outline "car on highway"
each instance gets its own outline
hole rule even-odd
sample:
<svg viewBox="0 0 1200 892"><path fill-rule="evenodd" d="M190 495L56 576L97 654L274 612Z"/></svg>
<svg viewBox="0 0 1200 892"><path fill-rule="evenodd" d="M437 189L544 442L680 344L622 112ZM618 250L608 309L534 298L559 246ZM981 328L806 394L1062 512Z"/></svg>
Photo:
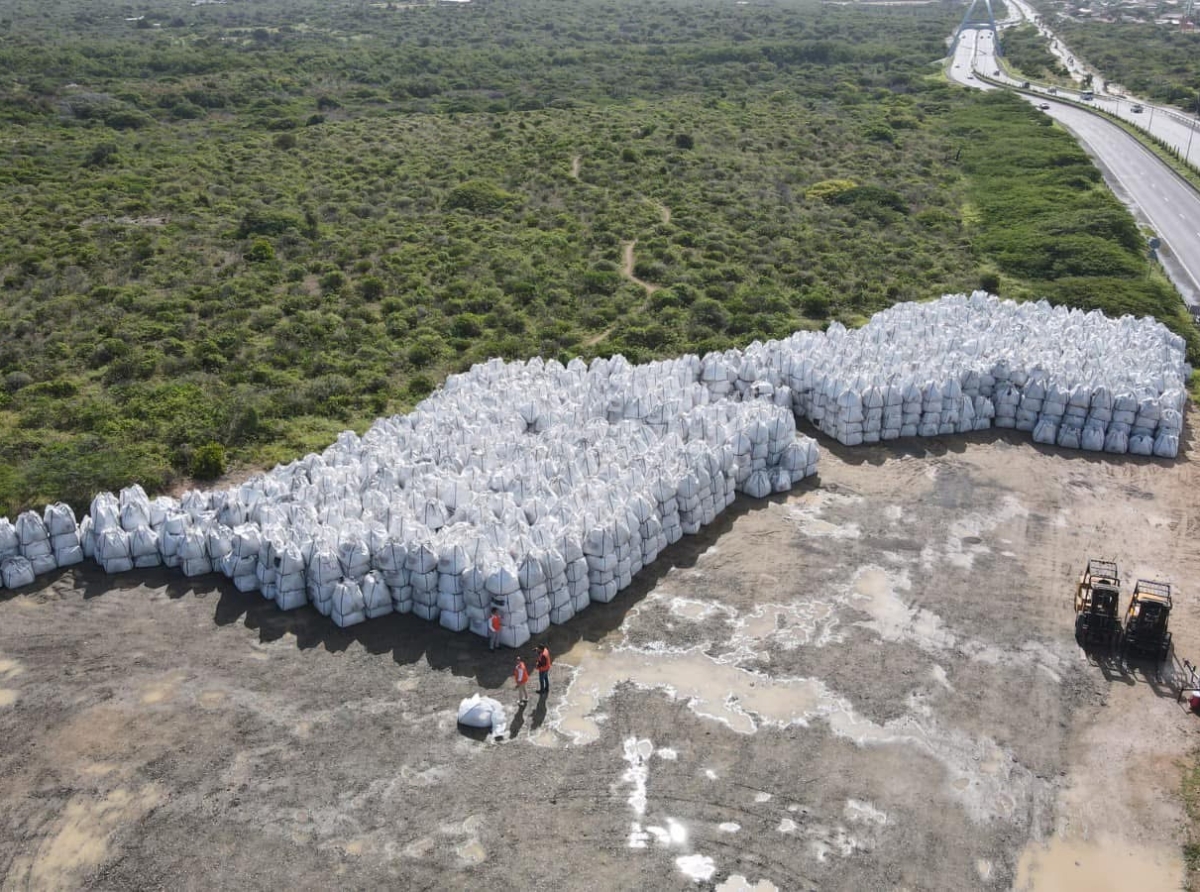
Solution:
<svg viewBox="0 0 1200 892"><path fill-rule="evenodd" d="M1051 107L1049 103L1039 103L1037 108L1044 111L1049 110Z"/></svg>
<svg viewBox="0 0 1200 892"><path fill-rule="evenodd" d="M1057 95L1058 91L1056 87L1049 87L1046 92L1050 95Z"/></svg>
<svg viewBox="0 0 1200 892"><path fill-rule="evenodd" d="M1144 105L1135 103L1131 107L1131 112L1136 113L1144 113Z"/></svg>

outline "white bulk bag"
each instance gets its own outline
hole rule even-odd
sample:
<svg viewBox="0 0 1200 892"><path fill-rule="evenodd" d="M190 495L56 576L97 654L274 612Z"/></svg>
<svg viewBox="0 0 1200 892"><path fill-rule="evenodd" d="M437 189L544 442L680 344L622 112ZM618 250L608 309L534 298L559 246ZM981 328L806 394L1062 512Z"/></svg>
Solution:
<svg viewBox="0 0 1200 892"><path fill-rule="evenodd" d="M457 716L458 723L468 727L488 729L492 736L501 736L507 733L508 724L505 709L497 700L479 694L475 694L460 701Z"/></svg>
<svg viewBox="0 0 1200 892"><path fill-rule="evenodd" d="M35 580L35 574L32 565L28 559L20 556L13 556L5 559L0 564L0 577L5 588L13 589L32 584Z"/></svg>

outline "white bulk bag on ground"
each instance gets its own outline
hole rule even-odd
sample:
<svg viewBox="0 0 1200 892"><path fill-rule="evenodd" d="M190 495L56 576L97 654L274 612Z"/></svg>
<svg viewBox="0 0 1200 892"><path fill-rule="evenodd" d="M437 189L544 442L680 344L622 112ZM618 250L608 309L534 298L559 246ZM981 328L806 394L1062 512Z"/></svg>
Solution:
<svg viewBox="0 0 1200 892"><path fill-rule="evenodd" d="M5 559L0 564L0 577L5 588L13 589L32 584L35 580L34 568L29 560L21 556L13 556Z"/></svg>
<svg viewBox="0 0 1200 892"><path fill-rule="evenodd" d="M358 583L351 579L344 579L334 586L332 601L331 617L338 626L345 627L362 622L366 619L364 598Z"/></svg>
<svg viewBox="0 0 1200 892"><path fill-rule="evenodd" d="M505 709L497 700L477 694L460 701L457 716L457 722L468 727L486 729L490 731L491 736L501 736L507 733L508 725Z"/></svg>

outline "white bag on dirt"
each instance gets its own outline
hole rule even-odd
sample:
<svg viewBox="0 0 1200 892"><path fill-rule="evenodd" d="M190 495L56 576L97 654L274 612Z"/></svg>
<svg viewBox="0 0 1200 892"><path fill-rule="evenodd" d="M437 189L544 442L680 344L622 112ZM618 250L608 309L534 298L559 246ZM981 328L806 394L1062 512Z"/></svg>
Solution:
<svg viewBox="0 0 1200 892"><path fill-rule="evenodd" d="M58 536L70 533L77 535L78 525L71 505L61 502L45 506L43 517L44 524L51 536Z"/></svg>
<svg viewBox="0 0 1200 892"><path fill-rule="evenodd" d="M334 622L341 627L347 627L365 621L365 606L361 589L357 582L351 579L344 579L334 586L332 611L330 615Z"/></svg>
<svg viewBox="0 0 1200 892"><path fill-rule="evenodd" d="M5 517L0 517L0 561L10 557L17 556L20 552L20 542L13 524Z"/></svg>
<svg viewBox="0 0 1200 892"><path fill-rule="evenodd" d="M457 722L468 727L488 729L493 737L498 737L507 733L508 726L506 712L502 704L497 700L477 694L460 701L457 716Z"/></svg>
<svg viewBox="0 0 1200 892"><path fill-rule="evenodd" d="M5 588L14 589L32 584L35 580L34 568L29 560L21 556L13 556L5 559L0 565L0 578L3 582Z"/></svg>

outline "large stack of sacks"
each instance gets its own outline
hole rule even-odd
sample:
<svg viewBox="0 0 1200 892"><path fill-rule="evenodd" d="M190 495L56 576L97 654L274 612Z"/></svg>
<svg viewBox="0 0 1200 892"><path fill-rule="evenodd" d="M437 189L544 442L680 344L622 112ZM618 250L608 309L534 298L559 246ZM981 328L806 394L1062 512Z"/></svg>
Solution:
<svg viewBox="0 0 1200 892"><path fill-rule="evenodd" d="M97 496L77 529L66 505L0 523L0 580L9 586L86 555L110 572L166 564L192 576L219 570L242 592L257 591L285 610L308 604L345 627L391 612L412 613L453 630L485 635L492 610L501 616L501 642L517 647L552 623L566 623L593 602L609 602L669 545L711 523L741 491L755 497L784 492L817 470L817 444L795 432L799 416L846 444L966 432L996 425L1030 432L1036 441L1074 448L1175 456L1188 370L1181 340L1156 323L1005 301L980 294L894 307L854 333L839 326L723 352L634 366L620 356L583 363L489 361L455 377L408 415L378 420L362 437L347 431L325 451L276 468L234 489L150 500L139 486Z"/></svg>
<svg viewBox="0 0 1200 892"><path fill-rule="evenodd" d="M824 333L801 332L785 340L749 346L740 360L765 376L755 387L788 387L797 413L843 444L854 445L905 436L941 436L998 426L1031 432L1035 442L1068 448L1169 457L1177 456L1188 377L1184 340L1152 319L1109 319L1097 311L1085 312L1039 303L1019 304L980 293L945 297L932 303L898 305L878 314L865 327L852 332L835 323ZM726 381L709 367L706 356L704 380Z"/></svg>
<svg viewBox="0 0 1200 892"><path fill-rule="evenodd" d="M394 611L411 612L450 629L484 635L493 610L501 616L501 642L516 647L555 623L566 623L592 602L609 602L670 544L712 522L741 490L757 496L781 492L817 470L816 443L797 434L786 387L767 395L744 375L726 374L730 398L715 400L701 380L703 365L698 357L636 367L617 357L588 364L490 362L449 380L445 388L409 416L383 419L361 438L347 432L322 455L311 455L226 492L189 492L180 500L148 500L139 487L97 497L83 525L85 549L110 571L162 561L191 575L218 569L242 591L258 591L287 610L308 602L343 627Z"/></svg>

